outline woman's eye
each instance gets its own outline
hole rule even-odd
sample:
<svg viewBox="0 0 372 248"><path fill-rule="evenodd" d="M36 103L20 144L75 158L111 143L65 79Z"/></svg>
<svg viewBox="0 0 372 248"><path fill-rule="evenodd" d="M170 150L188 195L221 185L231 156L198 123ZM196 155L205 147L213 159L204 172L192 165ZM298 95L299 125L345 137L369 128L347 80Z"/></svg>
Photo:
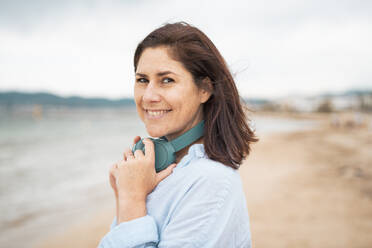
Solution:
<svg viewBox="0 0 372 248"><path fill-rule="evenodd" d="M165 83L169 83L175 81L173 79L169 78L164 78L163 81Z"/></svg>
<svg viewBox="0 0 372 248"><path fill-rule="evenodd" d="M141 83L146 83L147 80L144 78L139 78L135 80L138 82Z"/></svg>

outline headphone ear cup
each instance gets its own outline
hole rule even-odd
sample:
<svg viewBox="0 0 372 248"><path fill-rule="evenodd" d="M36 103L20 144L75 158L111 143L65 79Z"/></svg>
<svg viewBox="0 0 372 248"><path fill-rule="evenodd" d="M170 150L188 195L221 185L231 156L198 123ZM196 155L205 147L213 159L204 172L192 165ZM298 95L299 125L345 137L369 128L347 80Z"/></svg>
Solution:
<svg viewBox="0 0 372 248"><path fill-rule="evenodd" d="M166 140L164 139L155 139L151 138L154 144L155 152L155 168L156 172L159 172L165 169L171 164L175 162L175 150L172 144ZM143 139L139 140L134 146L132 150L133 152L136 150L142 150L145 155L145 147L143 143Z"/></svg>
<svg viewBox="0 0 372 248"><path fill-rule="evenodd" d="M170 142L167 141L163 139L156 139L154 140L155 154L155 166L156 172L159 172L165 169L171 164L175 162L175 150Z"/></svg>

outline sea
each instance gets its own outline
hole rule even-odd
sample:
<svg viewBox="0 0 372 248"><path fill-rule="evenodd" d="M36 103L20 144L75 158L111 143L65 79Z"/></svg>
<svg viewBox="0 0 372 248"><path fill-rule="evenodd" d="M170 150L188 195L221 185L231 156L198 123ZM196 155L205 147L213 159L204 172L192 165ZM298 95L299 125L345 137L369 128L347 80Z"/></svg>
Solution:
<svg viewBox="0 0 372 248"><path fill-rule="evenodd" d="M134 107L110 108L88 108L25 106L12 107L0 106L0 247L30 247L31 242L39 239L46 238L74 221L107 205L114 203L113 196L108 180L108 168L114 163L122 159L122 151L131 145L135 136L147 137L145 127L138 117ZM318 124L314 121L272 117L256 117L251 119L250 125L255 130L258 137L278 132L288 132L312 128Z"/></svg>

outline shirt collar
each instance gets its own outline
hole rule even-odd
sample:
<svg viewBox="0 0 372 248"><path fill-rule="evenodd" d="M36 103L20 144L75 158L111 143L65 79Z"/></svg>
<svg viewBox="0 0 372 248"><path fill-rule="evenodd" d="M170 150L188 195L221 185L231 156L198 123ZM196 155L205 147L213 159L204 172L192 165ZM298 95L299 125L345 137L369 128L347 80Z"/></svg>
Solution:
<svg viewBox="0 0 372 248"><path fill-rule="evenodd" d="M205 152L204 145L202 144L194 144L189 147L188 152L181 160L176 167L184 167L188 165L192 160L199 158L206 158L207 156L207 154Z"/></svg>

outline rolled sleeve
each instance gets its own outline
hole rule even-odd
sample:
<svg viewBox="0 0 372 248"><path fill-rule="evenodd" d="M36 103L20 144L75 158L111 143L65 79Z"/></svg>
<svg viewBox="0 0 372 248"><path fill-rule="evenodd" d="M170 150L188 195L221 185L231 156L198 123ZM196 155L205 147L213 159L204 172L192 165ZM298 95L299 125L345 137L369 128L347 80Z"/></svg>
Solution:
<svg viewBox="0 0 372 248"><path fill-rule="evenodd" d="M102 239L98 247L101 248L122 248L145 247L155 247L159 241L159 237L158 232L157 225L154 218L149 215L148 215L129 221L120 223L116 226L116 217L111 225L111 229Z"/></svg>

